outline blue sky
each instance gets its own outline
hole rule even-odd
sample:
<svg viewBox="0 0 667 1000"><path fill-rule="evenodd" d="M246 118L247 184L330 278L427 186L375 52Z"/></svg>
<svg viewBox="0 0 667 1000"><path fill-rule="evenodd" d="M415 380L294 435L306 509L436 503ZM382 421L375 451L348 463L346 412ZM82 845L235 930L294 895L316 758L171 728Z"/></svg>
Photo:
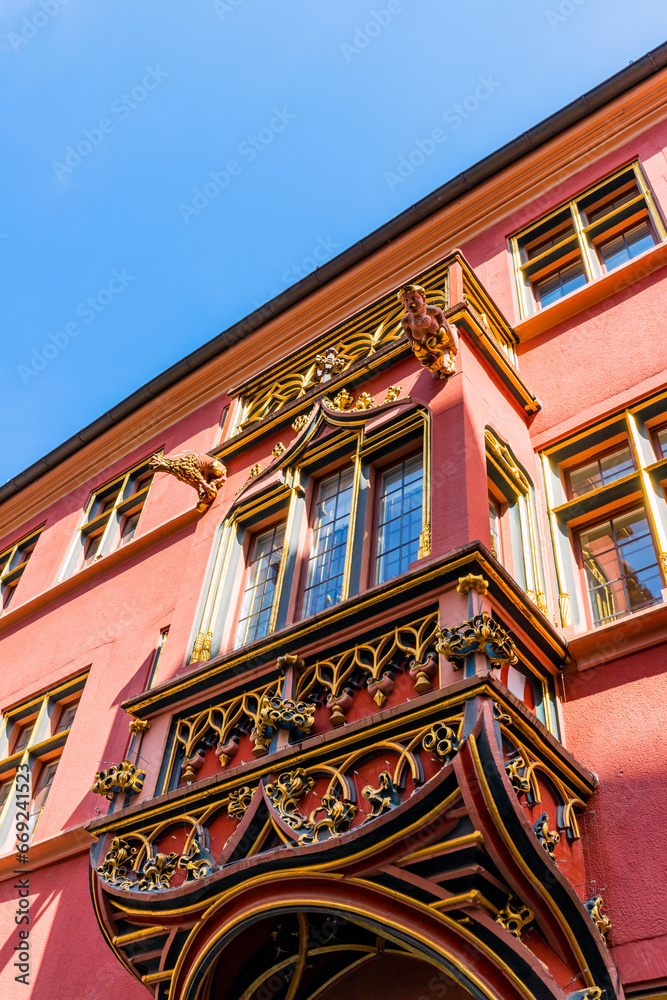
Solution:
<svg viewBox="0 0 667 1000"><path fill-rule="evenodd" d="M666 40L665 3L655 0L628 0L449 0L113 0L5 0L0 9L3 176L0 224L3 421L0 482L19 472L147 381L290 284L321 260L334 256L468 166ZM439 126L447 137L408 178L396 180L398 161ZM486 96L466 119L454 109L481 85Z"/></svg>

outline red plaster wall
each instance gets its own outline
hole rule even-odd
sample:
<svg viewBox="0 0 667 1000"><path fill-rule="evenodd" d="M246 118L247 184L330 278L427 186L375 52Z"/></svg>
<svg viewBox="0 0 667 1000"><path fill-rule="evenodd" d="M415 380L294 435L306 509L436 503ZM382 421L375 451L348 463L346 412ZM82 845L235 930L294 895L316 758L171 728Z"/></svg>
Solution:
<svg viewBox="0 0 667 1000"><path fill-rule="evenodd" d="M120 964L111 949L102 939L92 905L88 882L88 853L30 874L30 903L29 946L31 954L30 987L14 981L14 976L20 974L14 967L13 947L18 943L15 921L17 890L13 881L0 883L0 996L5 1000L73 1000L147 1000L148 994L145 987L131 976Z"/></svg>
<svg viewBox="0 0 667 1000"><path fill-rule="evenodd" d="M667 842L663 832L667 827L667 746L664 735L667 722L667 683L664 648L658 647L579 673L567 675L563 713L567 746L583 764L596 772L600 783L581 822L588 877L607 887L603 893L606 911L613 921L609 943L626 956L620 972L632 979L650 979L652 975L665 974L667 957L667 912L664 901L667 878ZM636 964L636 943L646 938L648 950Z"/></svg>

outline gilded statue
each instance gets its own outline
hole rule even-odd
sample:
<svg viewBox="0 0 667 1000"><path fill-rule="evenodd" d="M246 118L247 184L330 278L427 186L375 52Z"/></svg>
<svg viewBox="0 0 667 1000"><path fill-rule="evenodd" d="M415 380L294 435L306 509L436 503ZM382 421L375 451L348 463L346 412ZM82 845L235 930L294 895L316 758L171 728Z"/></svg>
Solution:
<svg viewBox="0 0 667 1000"><path fill-rule="evenodd" d="M196 509L200 512L205 512L217 496L218 490L225 484L227 472L225 467L218 459L205 454L190 452L173 458L166 458L161 452L152 457L149 464L150 469L156 472L160 471L168 473L197 490L198 498Z"/></svg>
<svg viewBox="0 0 667 1000"><path fill-rule="evenodd" d="M440 307L426 304L426 291L419 285L411 284L399 290L397 297L407 311L401 318L401 325L409 340L413 352L423 366L432 372L434 378L445 379L455 373L455 356L458 352L458 336L454 328L449 325Z"/></svg>

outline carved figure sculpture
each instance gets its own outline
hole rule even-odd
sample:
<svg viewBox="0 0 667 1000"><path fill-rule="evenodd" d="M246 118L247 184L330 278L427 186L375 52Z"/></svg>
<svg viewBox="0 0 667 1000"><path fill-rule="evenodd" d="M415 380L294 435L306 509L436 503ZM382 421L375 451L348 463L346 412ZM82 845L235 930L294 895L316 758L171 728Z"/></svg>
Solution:
<svg viewBox="0 0 667 1000"><path fill-rule="evenodd" d="M149 464L150 469L154 471L162 471L174 476L197 490L198 494L198 502L195 508L201 512L205 512L214 500L218 491L225 484L227 472L225 467L218 459L205 454L191 452L172 458L167 458L160 453L153 456Z"/></svg>
<svg viewBox="0 0 667 1000"><path fill-rule="evenodd" d="M448 323L441 308L437 306L427 304L425 289L415 284L410 284L401 289L396 296L407 311L401 318L401 325L409 340L413 352L423 366L433 373L434 378L445 379L455 373L455 356L458 352L458 334Z"/></svg>

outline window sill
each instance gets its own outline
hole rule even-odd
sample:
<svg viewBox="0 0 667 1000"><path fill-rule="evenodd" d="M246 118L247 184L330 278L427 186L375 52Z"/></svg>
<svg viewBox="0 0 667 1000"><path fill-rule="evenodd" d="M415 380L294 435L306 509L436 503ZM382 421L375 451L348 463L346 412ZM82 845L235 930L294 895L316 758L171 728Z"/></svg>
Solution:
<svg viewBox="0 0 667 1000"><path fill-rule="evenodd" d="M92 584L100 577L113 568L141 554L146 550L183 529L197 522L201 515L192 508L143 534L61 581L0 616L0 632L7 630L22 620L76 590Z"/></svg>
<svg viewBox="0 0 667 1000"><path fill-rule="evenodd" d="M592 281L544 309L522 320L513 327L521 344L552 328L603 300L620 292L630 285L667 264L667 242L662 242L634 258L622 266Z"/></svg>
<svg viewBox="0 0 667 1000"><path fill-rule="evenodd" d="M563 636L568 642L568 650L577 671L583 671L627 656L667 641L667 590L662 590L663 601L651 607L581 633L570 634L570 629L562 631Z"/></svg>

